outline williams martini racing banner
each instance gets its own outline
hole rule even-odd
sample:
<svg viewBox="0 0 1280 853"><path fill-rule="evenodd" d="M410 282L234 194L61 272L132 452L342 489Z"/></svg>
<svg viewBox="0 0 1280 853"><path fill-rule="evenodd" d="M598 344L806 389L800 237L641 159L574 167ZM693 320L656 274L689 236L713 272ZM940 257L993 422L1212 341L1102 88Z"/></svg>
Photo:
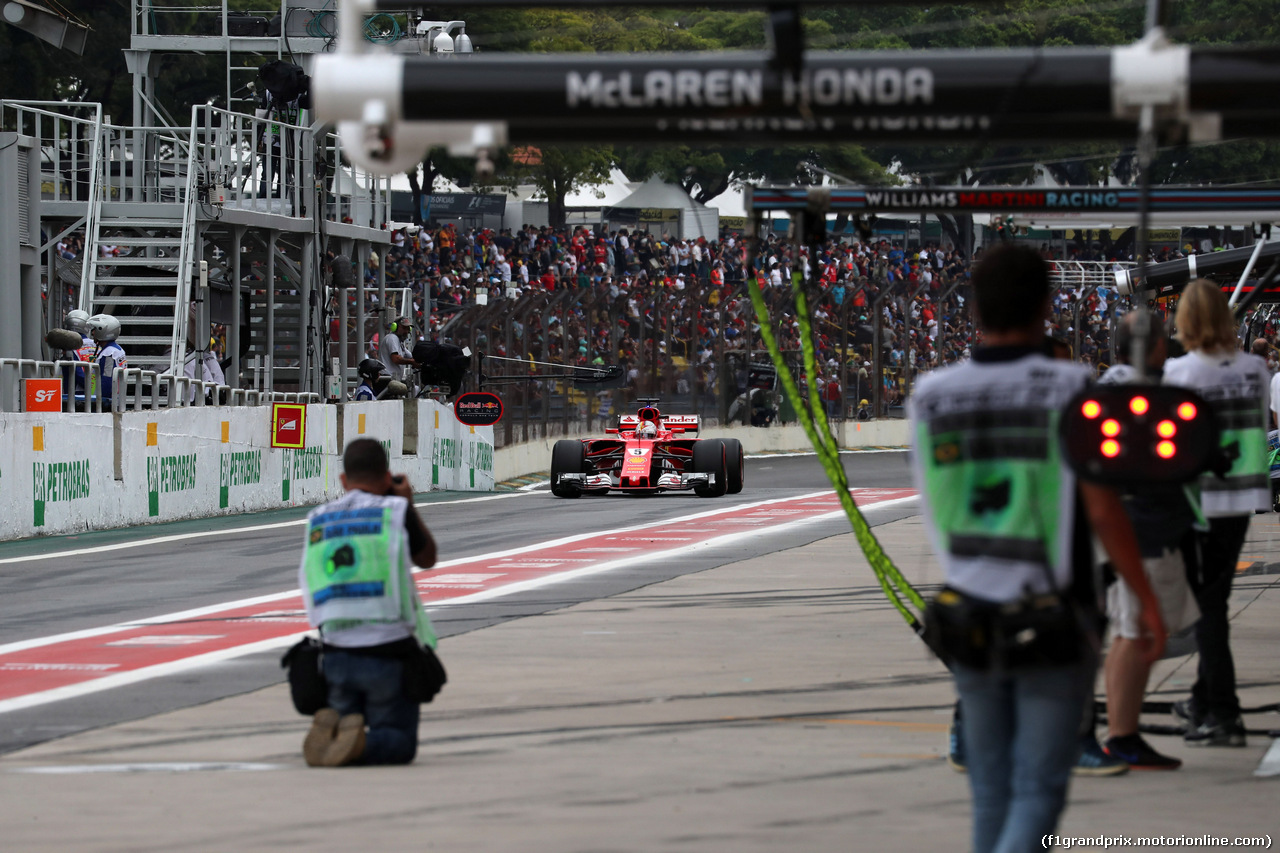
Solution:
<svg viewBox="0 0 1280 853"><path fill-rule="evenodd" d="M1136 188L1062 186L1054 188L1008 187L856 188L823 188L824 201L829 192L829 211L864 212L910 211L972 213L995 212L1102 213L1138 213L1140 191ZM1205 187L1165 187L1151 188L1150 209L1153 213L1280 212L1280 190L1234 190ZM804 210L809 207L811 194L809 188L781 187L748 188L746 207L752 210Z"/></svg>

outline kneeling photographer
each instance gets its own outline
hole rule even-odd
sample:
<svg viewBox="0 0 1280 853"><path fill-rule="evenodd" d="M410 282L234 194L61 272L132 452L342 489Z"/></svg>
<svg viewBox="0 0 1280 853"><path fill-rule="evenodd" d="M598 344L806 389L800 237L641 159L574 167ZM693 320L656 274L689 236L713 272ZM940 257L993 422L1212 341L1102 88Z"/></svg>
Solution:
<svg viewBox="0 0 1280 853"><path fill-rule="evenodd" d="M413 582L412 565L429 568L436 562L436 543L414 508L412 486L404 475L391 475L386 452L376 440L361 437L348 444L343 455L343 497L311 510L299 578L309 622L320 629L326 706L317 710L302 749L309 766L341 766L351 764L407 764L415 758L418 741L419 703L431 700L444 682L444 673L433 652L437 640Z"/></svg>

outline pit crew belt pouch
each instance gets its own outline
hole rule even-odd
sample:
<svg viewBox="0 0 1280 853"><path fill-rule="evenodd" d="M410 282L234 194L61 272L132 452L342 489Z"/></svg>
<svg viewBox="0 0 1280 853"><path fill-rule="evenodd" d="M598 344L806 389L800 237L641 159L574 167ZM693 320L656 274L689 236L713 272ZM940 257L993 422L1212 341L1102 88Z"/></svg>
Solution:
<svg viewBox="0 0 1280 853"><path fill-rule="evenodd" d="M447 681L447 674L440 660L430 646L415 643L416 649L403 659L404 669L402 685L406 697L421 704L430 703Z"/></svg>
<svg viewBox="0 0 1280 853"><path fill-rule="evenodd" d="M328 705L328 685L322 669L322 643L312 636L306 636L287 651L281 661L281 666L287 668L291 699L295 708L300 714L310 716Z"/></svg>
<svg viewBox="0 0 1280 853"><path fill-rule="evenodd" d="M991 606L949 588L944 588L927 605L923 615L924 628L923 641L949 668L954 662L973 669L985 670L990 667L992 610Z"/></svg>
<svg viewBox="0 0 1280 853"><path fill-rule="evenodd" d="M1024 597L1016 601L1002 604L982 600L945 587L928 605L924 615L926 644L947 664L957 663L972 669L1019 669L1041 666L1060 666L1078 662L1091 645L1078 606L1056 592Z"/></svg>

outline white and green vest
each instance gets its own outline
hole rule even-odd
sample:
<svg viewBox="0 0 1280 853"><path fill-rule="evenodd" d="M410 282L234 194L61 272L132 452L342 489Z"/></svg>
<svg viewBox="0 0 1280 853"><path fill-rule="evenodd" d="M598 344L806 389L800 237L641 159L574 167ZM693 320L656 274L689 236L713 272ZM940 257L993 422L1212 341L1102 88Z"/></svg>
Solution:
<svg viewBox="0 0 1280 853"><path fill-rule="evenodd" d="M1164 383L1194 390L1211 405L1221 430L1220 446L1233 453L1234 462L1224 478L1205 473L1197 482L1203 514L1210 518L1252 514L1256 510L1270 510L1269 457L1267 438L1270 375L1263 358L1240 352L1212 355L1197 351L1165 362Z"/></svg>
<svg viewBox="0 0 1280 853"><path fill-rule="evenodd" d="M310 623L320 628L327 641L333 634L370 638L357 645L375 645L415 634L421 642L435 646L435 636L414 587L405 521L408 504L405 499L353 490L339 499L312 510L307 519L306 545L298 574Z"/></svg>
<svg viewBox="0 0 1280 853"><path fill-rule="evenodd" d="M1062 459L1059 425L1066 402L1089 381L1089 371L1081 365L1032 354L1005 362L967 362L923 376L908 406L912 424L914 473L924 505L926 523L949 586L972 596L995 602L1013 601L1028 592L1049 592L1049 571L1059 591L1071 585L1076 478Z"/></svg>

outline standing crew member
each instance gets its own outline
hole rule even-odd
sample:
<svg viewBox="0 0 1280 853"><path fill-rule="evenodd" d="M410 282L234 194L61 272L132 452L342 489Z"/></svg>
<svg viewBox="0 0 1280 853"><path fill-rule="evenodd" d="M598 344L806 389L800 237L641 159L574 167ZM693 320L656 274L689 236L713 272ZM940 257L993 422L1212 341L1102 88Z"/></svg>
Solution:
<svg viewBox="0 0 1280 853"><path fill-rule="evenodd" d="M1224 294L1210 282L1199 278L1188 285L1179 301L1176 314L1177 335L1189 354L1166 362L1165 383L1193 389L1209 402L1221 427L1221 447L1231 466L1221 477L1209 473L1200 478L1201 507L1210 529L1198 537L1198 564L1188 575L1202 614L1195 631L1200 656L1197 676L1190 699L1175 703L1173 712L1187 723L1185 739L1189 745L1245 746L1245 729L1241 719L1229 633L1227 607L1237 563L1253 512L1270 509L1266 429L1270 377L1264 359L1239 351L1233 315Z"/></svg>
<svg viewBox="0 0 1280 853"><path fill-rule="evenodd" d="M350 764L407 764L415 758L418 740L419 704L407 695L403 684L406 663L419 653L417 643L435 646L436 639L413 582L411 564L429 569L436 561L436 544L412 504L413 488L404 475L391 476L386 453L376 440L361 437L346 445L341 479L346 495L312 510L308 517L306 543L298 575L310 623L319 628L324 645L323 668L329 691L327 707L317 712L303 745L304 758L310 766L340 766Z"/></svg>
<svg viewBox="0 0 1280 853"><path fill-rule="evenodd" d="M122 328L118 319L108 314L95 314L86 323L90 336L96 345L92 358L99 366L102 405L104 409L110 408L112 402L114 369L128 367L125 351L117 341Z"/></svg>
<svg viewBox="0 0 1280 853"><path fill-rule="evenodd" d="M1112 637L1104 665L1108 727L1107 754L1138 770L1178 769L1182 760L1156 752L1139 733L1140 712L1152 666L1143 658L1142 630L1138 620L1138 600L1126 582L1119 578L1107 591L1107 608ZM1181 547L1196 518L1182 491L1162 485L1127 489L1123 499L1141 549L1145 574L1159 602L1162 619L1170 632L1180 631L1194 623L1200 614L1187 582ZM1131 364L1134 326L1140 313L1134 310L1123 317L1116 331L1116 349L1119 362L1108 369L1099 380L1101 384L1126 384L1138 380L1138 370ZM1159 378L1166 360L1168 347L1163 321L1153 312L1149 312L1149 336L1146 363L1149 374Z"/></svg>
<svg viewBox="0 0 1280 853"><path fill-rule="evenodd" d="M95 343L88 333L88 323L90 316L87 312L79 309L72 309L65 314L64 328L74 331L81 335L82 341L81 347L73 353L76 360L85 361L91 361L96 347Z"/></svg>
<svg viewBox="0 0 1280 853"><path fill-rule="evenodd" d="M54 355L55 360L66 360L88 362L93 360L96 345L88 333L88 321L91 317L86 311L79 309L72 309L65 314L63 328L79 334L81 339L80 347L73 350L63 350ZM74 388L75 393L83 394L85 389L85 370L81 368L63 368L63 384L68 388Z"/></svg>
<svg viewBox="0 0 1280 853"><path fill-rule="evenodd" d="M1092 580L1092 556L1085 516L1142 604L1140 619L1150 636L1146 656L1155 661L1163 650L1165 634L1131 527L1114 490L1078 481L1062 459L1058 427L1064 405L1089 380L1088 368L1043 355L1044 330L1050 307L1047 267L1033 250L1005 243L985 255L973 278L976 313L986 343L970 360L923 377L910 403L915 471L931 536L945 572L946 587L929 609L931 643L950 663L964 710L962 721L973 802L973 847L976 852L1038 850L1043 836L1054 831L1065 802L1071 770L1078 754L1081 711L1096 674L1098 603Z"/></svg>
<svg viewBox="0 0 1280 853"><path fill-rule="evenodd" d="M365 358L358 364L357 371L360 381L351 399L355 402L373 401L377 399L377 392L374 386L377 378L382 374L385 369L381 362L375 359Z"/></svg>
<svg viewBox="0 0 1280 853"><path fill-rule="evenodd" d="M382 337L379 345L378 354L379 359L386 368L389 375L392 379L401 380L404 375L403 365L414 365L413 359L406 350L402 338L412 341L411 321L406 317L401 317L391 324L386 335Z"/></svg>

